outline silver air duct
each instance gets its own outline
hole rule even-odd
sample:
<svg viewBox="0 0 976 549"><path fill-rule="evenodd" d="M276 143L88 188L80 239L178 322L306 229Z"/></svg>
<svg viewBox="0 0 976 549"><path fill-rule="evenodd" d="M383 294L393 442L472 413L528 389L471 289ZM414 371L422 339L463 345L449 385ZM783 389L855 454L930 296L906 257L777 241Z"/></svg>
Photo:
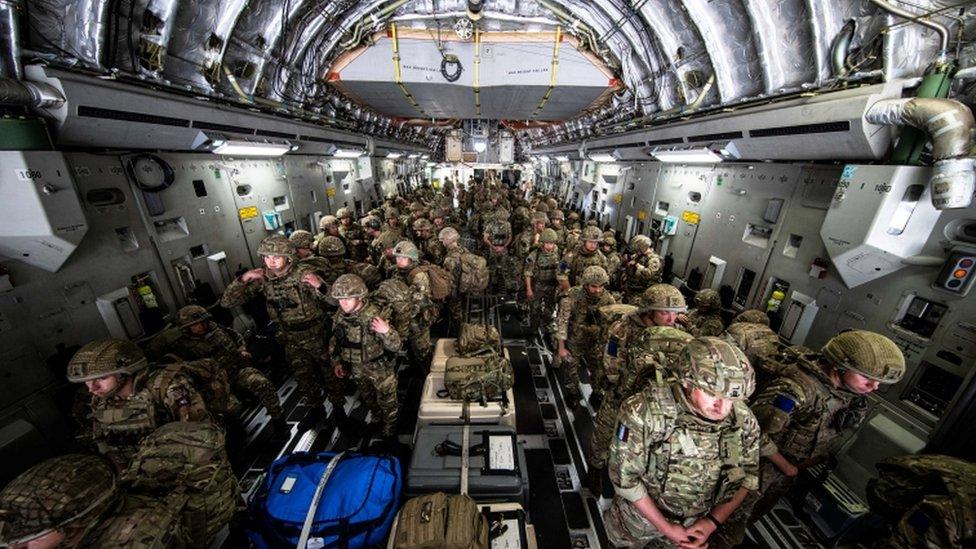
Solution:
<svg viewBox="0 0 976 549"><path fill-rule="evenodd" d="M20 37L18 23L19 2L12 0L0 0L0 49L0 77L16 79L23 79L23 70L20 58Z"/></svg>
<svg viewBox="0 0 976 549"><path fill-rule="evenodd" d="M8 105L25 106L35 108L57 108L63 105L64 99L58 90L48 84L19 80L11 78L0 78L0 105Z"/></svg>
<svg viewBox="0 0 976 549"><path fill-rule="evenodd" d="M925 132L932 141L932 154L936 161L930 180L933 204L938 210L964 208L970 206L976 183L976 173L974 169L973 131L976 124L971 110L963 104L955 100L930 98L911 98L882 100L872 105L865 115L865 120L871 123L886 125L908 125Z"/></svg>

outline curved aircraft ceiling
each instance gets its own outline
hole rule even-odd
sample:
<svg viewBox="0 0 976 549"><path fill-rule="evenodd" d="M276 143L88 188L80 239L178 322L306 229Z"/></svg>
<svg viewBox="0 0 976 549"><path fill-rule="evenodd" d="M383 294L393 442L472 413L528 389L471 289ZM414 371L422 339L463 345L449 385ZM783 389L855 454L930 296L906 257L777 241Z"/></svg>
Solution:
<svg viewBox="0 0 976 549"><path fill-rule="evenodd" d="M26 53L57 63L180 87L189 92L281 110L300 109L351 122L364 133L433 142L448 124L405 119L491 118L521 129L519 136L536 145L583 139L697 111L858 83L920 76L940 55L964 68L976 66L976 16L966 0L184 0L34 0L25 3L29 22ZM900 9L917 19L915 23L893 13Z"/></svg>

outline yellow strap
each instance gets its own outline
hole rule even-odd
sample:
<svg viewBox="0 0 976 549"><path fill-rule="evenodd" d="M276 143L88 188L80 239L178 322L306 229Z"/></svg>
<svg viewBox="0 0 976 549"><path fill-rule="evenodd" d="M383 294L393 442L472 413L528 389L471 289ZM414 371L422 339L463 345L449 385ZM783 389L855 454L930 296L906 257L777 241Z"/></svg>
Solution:
<svg viewBox="0 0 976 549"><path fill-rule="evenodd" d="M550 83L545 94L533 113L531 117L536 117L542 110L550 98L557 83L558 65L559 65L558 58L559 48L561 40L561 27L557 26L555 36L551 68Z"/></svg>
<svg viewBox="0 0 976 549"><path fill-rule="evenodd" d="M412 95L403 83L402 79L400 59L398 44L397 24L391 23L391 35L393 54L392 58L394 66L394 80L396 84L410 103L417 109L420 114L426 116L426 114Z"/></svg>

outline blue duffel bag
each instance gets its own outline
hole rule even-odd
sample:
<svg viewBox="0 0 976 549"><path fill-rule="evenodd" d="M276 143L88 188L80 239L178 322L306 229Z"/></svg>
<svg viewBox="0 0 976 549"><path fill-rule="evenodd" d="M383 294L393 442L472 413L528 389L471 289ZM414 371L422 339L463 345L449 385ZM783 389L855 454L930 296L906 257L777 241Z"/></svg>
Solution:
<svg viewBox="0 0 976 549"><path fill-rule="evenodd" d="M306 548L329 547L355 549L384 543L400 505L402 479L399 461L390 456L327 452L319 453L296 452L279 458L270 467L260 488L252 497L248 505L251 518L248 535L257 548L297 547L306 528ZM309 512L316 498L318 502L313 515Z"/></svg>

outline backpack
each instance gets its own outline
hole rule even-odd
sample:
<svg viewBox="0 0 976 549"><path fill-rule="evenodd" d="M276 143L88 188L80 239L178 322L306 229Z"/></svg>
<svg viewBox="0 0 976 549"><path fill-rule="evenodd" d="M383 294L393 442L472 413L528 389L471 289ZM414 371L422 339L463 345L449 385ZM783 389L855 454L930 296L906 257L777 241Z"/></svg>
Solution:
<svg viewBox="0 0 976 549"><path fill-rule="evenodd" d="M208 422L171 422L160 427L144 439L128 467L121 473L120 480L128 492L161 498L179 490L188 496L181 512L183 525L194 546L206 546L229 521L237 509L241 497L238 484L230 465L225 449L225 439L222 429Z"/></svg>
<svg viewBox="0 0 976 549"><path fill-rule="evenodd" d="M479 352L486 349L496 351L500 350L502 346L501 336L495 326L475 324L462 323L460 327L456 345L456 352L461 356L468 356Z"/></svg>
<svg viewBox="0 0 976 549"><path fill-rule="evenodd" d="M514 386L514 372L510 361L506 358L493 352L488 352L478 357L450 357L447 361L444 377L445 390L452 400L477 401L485 405L489 399L504 398L505 393Z"/></svg>
<svg viewBox="0 0 976 549"><path fill-rule="evenodd" d="M468 251L464 251L459 258L458 292L461 294L481 294L487 289L489 282L489 272L486 258Z"/></svg>
<svg viewBox="0 0 976 549"><path fill-rule="evenodd" d="M438 492L413 498L407 501L400 512L393 540L393 547L397 549L417 549L440 548L463 549L488 549L488 524L485 516L481 514L474 500L467 495Z"/></svg>
<svg viewBox="0 0 976 549"><path fill-rule="evenodd" d="M311 522L307 547L340 547L355 549L376 546L386 540L399 507L402 483L400 462L392 456L326 452L318 453L297 452L280 457L270 466L262 483L249 502L250 519L247 533L254 546L260 549L275 547L296 547L313 504L317 501ZM324 477L326 482L319 488Z"/></svg>
<svg viewBox="0 0 976 549"><path fill-rule="evenodd" d="M370 290L375 290L383 278L382 274L377 267L369 263L357 262L349 260L345 260L347 267L346 272L354 274L362 278L364 282Z"/></svg>
<svg viewBox="0 0 976 549"><path fill-rule="evenodd" d="M184 361L178 358L176 362L159 364L165 374L170 375L181 374L189 377L205 402L208 411L218 416L233 416L239 411L241 404L233 394L227 372L215 361L210 359L203 359L191 361ZM170 357L175 355L166 355Z"/></svg>
<svg viewBox="0 0 976 549"><path fill-rule="evenodd" d="M417 275L422 272L427 274L430 281L430 287L432 298L437 301L445 300L453 294L453 278L450 273L441 267L427 263L419 266L411 270L408 277L412 282Z"/></svg>
<svg viewBox="0 0 976 549"><path fill-rule="evenodd" d="M607 326L611 325L620 319L630 314L635 312L639 309L637 306L623 303L616 303L608 305L600 306L598 309L601 316Z"/></svg>

